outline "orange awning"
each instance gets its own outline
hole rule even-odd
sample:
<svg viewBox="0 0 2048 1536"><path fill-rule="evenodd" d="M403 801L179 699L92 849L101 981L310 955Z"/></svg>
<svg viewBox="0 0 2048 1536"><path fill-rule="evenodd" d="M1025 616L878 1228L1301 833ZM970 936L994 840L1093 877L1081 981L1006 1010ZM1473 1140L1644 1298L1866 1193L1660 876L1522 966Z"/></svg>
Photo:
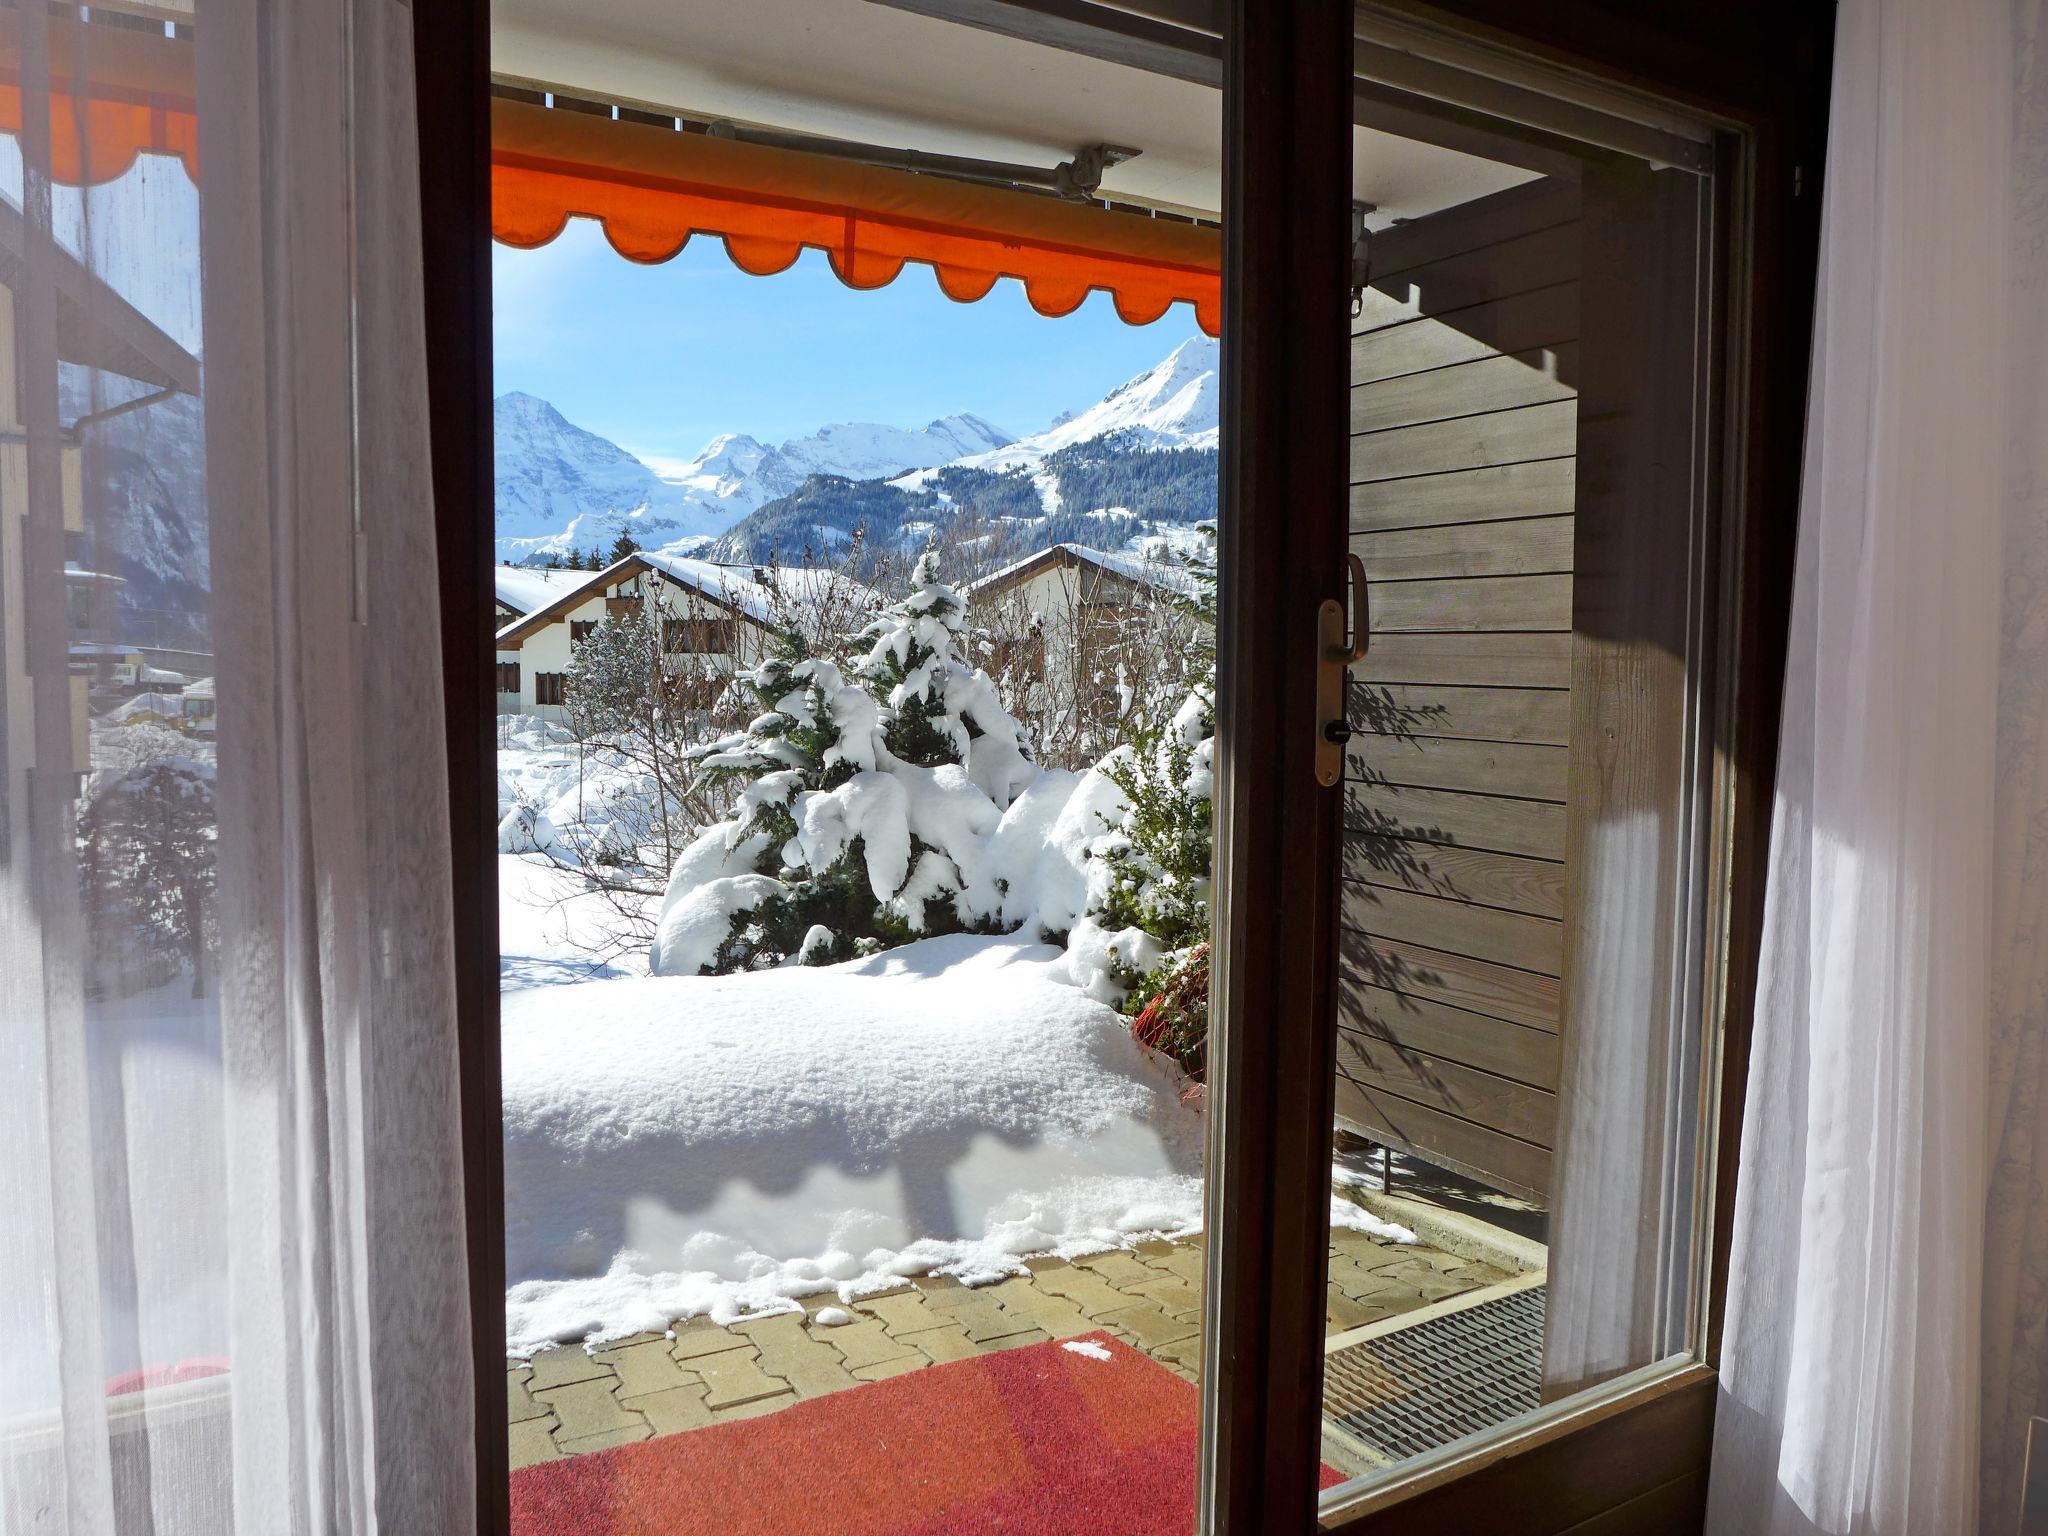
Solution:
<svg viewBox="0 0 2048 1536"><path fill-rule="evenodd" d="M786 270L806 246L826 252L839 279L855 288L877 288L894 280L908 261L929 264L947 296L966 303L985 296L1000 276L1020 279L1035 310L1052 317L1072 312L1095 288L1109 292L1125 322L1144 325L1178 301L1192 303L1201 328L1213 336L1220 330L1220 234L1214 229L1041 196L499 98L493 102L493 233L504 244L532 248L553 240L573 215L596 218L619 254L647 264L672 259L694 233L717 235L736 265L758 276Z"/></svg>
<svg viewBox="0 0 2048 1536"><path fill-rule="evenodd" d="M192 179L197 180L198 140L191 41L109 26L87 25L53 16L49 23L49 108L53 180L71 186L100 184L122 176L140 153L178 155ZM17 63L21 57L18 23L11 15L0 20L0 81L0 133L19 136L23 125L24 93Z"/></svg>

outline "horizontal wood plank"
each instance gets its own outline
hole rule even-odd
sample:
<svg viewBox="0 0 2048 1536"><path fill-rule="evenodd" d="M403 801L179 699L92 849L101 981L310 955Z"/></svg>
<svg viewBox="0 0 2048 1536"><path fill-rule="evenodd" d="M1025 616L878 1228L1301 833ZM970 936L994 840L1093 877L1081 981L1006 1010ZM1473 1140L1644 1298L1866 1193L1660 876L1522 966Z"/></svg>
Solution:
<svg viewBox="0 0 2048 1536"><path fill-rule="evenodd" d="M1567 632L1536 632L1528 633L1395 633L1374 637L1367 655L1350 668L1353 682L1566 689L1570 682L1571 635Z"/></svg>
<svg viewBox="0 0 2048 1536"><path fill-rule="evenodd" d="M1581 195L1576 181L1542 177L1378 232L1371 238L1375 270L1389 274L1438 261L1450 256L1577 220L1581 213Z"/></svg>
<svg viewBox="0 0 2048 1536"><path fill-rule="evenodd" d="M1558 979L1399 941L1375 938L1350 931L1339 931L1340 973L1347 983L1380 987L1403 996L1435 1001L1555 1034L1558 1028L1560 987Z"/></svg>
<svg viewBox="0 0 2048 1536"><path fill-rule="evenodd" d="M1353 435L1350 441L1350 480L1355 483L1457 471L1568 456L1575 452L1578 402L1563 399L1477 415Z"/></svg>
<svg viewBox="0 0 2048 1536"><path fill-rule="evenodd" d="M1569 752L1560 746L1474 741L1449 738L1363 734L1354 736L1347 749L1347 772L1361 781L1565 802Z"/></svg>
<svg viewBox="0 0 2048 1536"><path fill-rule="evenodd" d="M1347 711L1354 728L1395 735L1564 745L1568 741L1569 692L1562 689L1449 686L1352 682Z"/></svg>
<svg viewBox="0 0 2048 1536"><path fill-rule="evenodd" d="M1553 861L1366 834L1347 834L1343 852L1343 874L1346 881L1443 897L1554 919L1562 918L1564 903L1564 865Z"/></svg>
<svg viewBox="0 0 2048 1536"><path fill-rule="evenodd" d="M1439 317L1489 301L1578 279L1581 241L1577 223L1567 222L1417 264L1381 269L1377 251L1370 288L1392 300L1400 312L1423 317Z"/></svg>
<svg viewBox="0 0 2048 1536"><path fill-rule="evenodd" d="M1555 1147L1557 1105L1554 1093L1368 1034L1339 1029L1337 1053L1338 1071L1359 1085L1380 1090L1549 1150Z"/></svg>
<svg viewBox="0 0 2048 1536"><path fill-rule="evenodd" d="M1565 808L1557 803L1353 782L1346 783L1345 823L1351 832L1492 851L1560 861L1565 851Z"/></svg>
<svg viewBox="0 0 2048 1536"><path fill-rule="evenodd" d="M1393 580L1571 573L1574 563L1573 518L1567 515L1355 533L1349 545L1365 564L1369 579Z"/></svg>
<svg viewBox="0 0 2048 1536"><path fill-rule="evenodd" d="M1346 883L1340 896L1340 920L1345 928L1373 937L1413 943L1445 952L1551 976L1560 974L1562 951L1561 922L1393 888Z"/></svg>
<svg viewBox="0 0 2048 1536"><path fill-rule="evenodd" d="M1572 627L1573 578L1567 574L1439 580L1370 581L1370 604L1372 633L1460 631L1569 631Z"/></svg>
<svg viewBox="0 0 2048 1536"><path fill-rule="evenodd" d="M1576 344L1567 344L1558 350L1490 356L1421 373L1414 373L1354 387L1350 392L1350 431L1364 433L1576 397L1573 386L1565 381L1576 373Z"/></svg>
<svg viewBox="0 0 2048 1536"><path fill-rule="evenodd" d="M1396 480L1353 484L1350 490L1350 525L1354 534L1380 530L1513 519L1572 515L1575 502L1576 465L1567 447L1563 456L1503 466L1482 467Z"/></svg>
<svg viewBox="0 0 2048 1536"><path fill-rule="evenodd" d="M1337 1113L1340 1124L1370 1139L1389 1143L1439 1165L1541 1203L1547 1200L1551 1179L1551 1156L1549 1150L1357 1081L1340 1071L1337 1084Z"/></svg>
<svg viewBox="0 0 2048 1536"><path fill-rule="evenodd" d="M1558 1082L1558 1038L1550 1032L1470 1012L1438 1001L1367 985L1345 978L1339 989L1339 1030L1397 1043L1402 1047L1445 1059L1554 1092Z"/></svg>
<svg viewBox="0 0 2048 1536"><path fill-rule="evenodd" d="M1354 336L1351 355L1351 383L1361 385L1488 357L1554 350L1579 339L1580 318L1577 282L1567 282L1433 317L1413 317L1396 301L1367 289L1367 313L1359 317L1379 327ZM1559 377L1574 383L1574 371L1560 367Z"/></svg>

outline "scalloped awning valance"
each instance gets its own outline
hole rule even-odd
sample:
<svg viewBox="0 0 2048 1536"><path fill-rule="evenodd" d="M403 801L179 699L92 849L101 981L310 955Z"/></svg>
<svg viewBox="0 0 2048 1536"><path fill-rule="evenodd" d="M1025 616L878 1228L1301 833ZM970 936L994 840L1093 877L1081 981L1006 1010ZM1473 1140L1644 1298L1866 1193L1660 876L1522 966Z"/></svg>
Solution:
<svg viewBox="0 0 2048 1536"><path fill-rule="evenodd" d="M493 101L493 235L510 246L535 247L555 239L572 216L596 219L619 254L645 264L669 260L696 234L719 237L734 264L758 276L786 270L806 247L824 251L839 279L855 289L877 288L894 281L908 262L928 265L948 298L971 303L1006 276L1021 282L1034 309L1052 317L1072 312L1095 290L1107 291L1125 322L1146 324L1183 301L1210 335L1220 333L1220 233L1213 227L643 123L501 98ZM198 133L191 40L51 18L49 104L53 176L66 185L94 185L118 178L143 153L175 155L198 181ZM21 133L25 86L18 73L0 67L0 133ZM19 58L12 20L0 21L0 58Z"/></svg>
<svg viewBox="0 0 2048 1536"><path fill-rule="evenodd" d="M49 116L52 179L69 186L97 185L120 177L142 153L176 155L197 182L198 136L191 40L107 25L89 25L53 15L49 21ZM24 84L17 64L22 56L17 17L0 15L0 133L18 136L23 128Z"/></svg>
<svg viewBox="0 0 2048 1536"><path fill-rule="evenodd" d="M893 281L910 261L930 265L946 296L965 303L984 297L1001 276L1019 280L1036 310L1052 317L1074 311L1094 289L1107 291L1125 322L1148 324L1177 302L1193 304L1198 324L1212 336L1220 329L1220 234L1214 228L690 132L498 98L493 104L493 234L518 248L546 244L576 215L598 219L614 249L631 260L652 263L671 259L695 233L720 237L736 266L760 276L786 270L806 247L825 251L837 276L852 288L873 289Z"/></svg>

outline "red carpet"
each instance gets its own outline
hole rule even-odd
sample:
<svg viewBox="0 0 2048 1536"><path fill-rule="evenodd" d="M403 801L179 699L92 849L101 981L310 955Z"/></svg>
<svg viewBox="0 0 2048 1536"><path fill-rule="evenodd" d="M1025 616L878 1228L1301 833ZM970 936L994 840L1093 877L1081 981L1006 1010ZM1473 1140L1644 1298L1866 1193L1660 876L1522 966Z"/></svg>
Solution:
<svg viewBox="0 0 2048 1536"><path fill-rule="evenodd" d="M1087 1340L1109 1349L1107 1361L1048 1342L941 1365L799 1403L771 1414L521 1469L511 1478L512 1536L785 1536L796 1530L846 1536L1183 1536L1192 1529L1199 1408L1194 1387L1122 1343L1094 1333Z"/></svg>

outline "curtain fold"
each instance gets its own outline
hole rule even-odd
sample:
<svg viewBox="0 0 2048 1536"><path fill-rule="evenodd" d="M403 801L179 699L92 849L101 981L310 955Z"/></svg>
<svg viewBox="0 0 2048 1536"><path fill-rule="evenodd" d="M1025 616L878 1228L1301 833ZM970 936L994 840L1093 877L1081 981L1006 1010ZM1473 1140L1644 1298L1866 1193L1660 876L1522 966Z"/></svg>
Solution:
<svg viewBox="0 0 2048 1536"><path fill-rule="evenodd" d="M1856 0L1839 8L1806 459L1764 944L1742 1149L1708 1524L1713 1533L2012 1532L2018 1427L2039 1394L2048 1274L2047 1160L2036 1137L2048 988L2036 934L2048 847L2048 780L2038 748L2048 635L2047 464L2048 116L2038 98L2040 0Z"/></svg>
<svg viewBox="0 0 2048 1536"><path fill-rule="evenodd" d="M8 770L0 871L0 1219L29 1238L0 1271L0 1338L16 1367L0 1390L0 1532L270 1533L474 1528L474 1405L464 1239L437 570L425 419L424 323L409 10L400 0L205 0L191 23L195 135L134 142L133 119L90 109L130 85L134 28L0 0L0 80L18 88L19 137L0 140L0 194L20 207L19 261L0 249L0 307L17 367L4 369L0 461L0 544L0 729Z"/></svg>

